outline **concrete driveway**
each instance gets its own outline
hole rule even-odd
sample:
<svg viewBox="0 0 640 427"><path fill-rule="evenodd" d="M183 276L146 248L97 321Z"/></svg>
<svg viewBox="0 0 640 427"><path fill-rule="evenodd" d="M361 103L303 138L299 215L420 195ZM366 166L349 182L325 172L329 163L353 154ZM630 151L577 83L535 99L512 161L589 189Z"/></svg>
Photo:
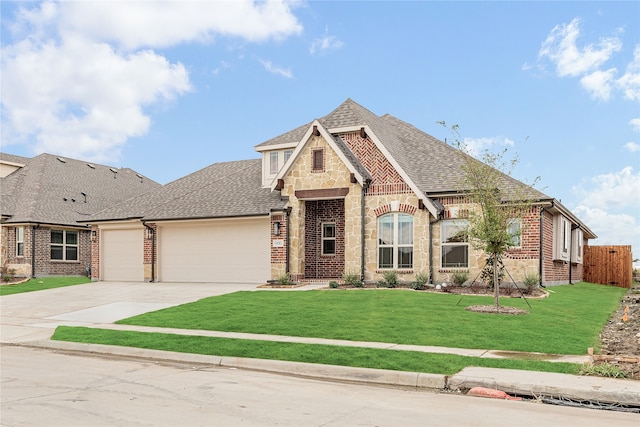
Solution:
<svg viewBox="0 0 640 427"><path fill-rule="evenodd" d="M81 285L4 296L0 297L0 343L20 343L48 339L58 325L88 326L98 324L110 323L123 318L193 301L206 297L244 290L256 290L257 285L251 284L162 283L93 282Z"/></svg>

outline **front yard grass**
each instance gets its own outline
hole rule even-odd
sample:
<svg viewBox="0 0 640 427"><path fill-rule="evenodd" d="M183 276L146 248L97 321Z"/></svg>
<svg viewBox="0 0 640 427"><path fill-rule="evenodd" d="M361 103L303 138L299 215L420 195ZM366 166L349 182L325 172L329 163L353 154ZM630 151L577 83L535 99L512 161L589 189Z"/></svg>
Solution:
<svg viewBox="0 0 640 427"><path fill-rule="evenodd" d="M435 374L452 375L469 366L476 366L539 371L577 374L581 365L569 363L557 363L508 359L488 359L454 355L391 350L336 346L222 338L170 334L59 326L51 339L67 341L113 345L209 355L277 360L393 370L415 372L426 372Z"/></svg>
<svg viewBox="0 0 640 427"><path fill-rule="evenodd" d="M501 304L527 309L531 314L515 316L477 313L464 310L469 305L492 305L492 297L464 296L458 305L459 295L441 294L403 290L275 291L242 292L207 298L194 302L125 319L118 322L124 324L174 328L211 330L393 343L479 349L522 351L562 354L586 354L587 347L599 347L599 333L610 316L617 308L627 289L584 283L552 287L548 298L530 301L531 309L523 299L501 298Z"/></svg>
<svg viewBox="0 0 640 427"><path fill-rule="evenodd" d="M52 277L31 279L26 282L18 284L4 285L0 286L0 296L43 290L74 285L87 283L91 281L90 278L82 276L72 276L68 277Z"/></svg>

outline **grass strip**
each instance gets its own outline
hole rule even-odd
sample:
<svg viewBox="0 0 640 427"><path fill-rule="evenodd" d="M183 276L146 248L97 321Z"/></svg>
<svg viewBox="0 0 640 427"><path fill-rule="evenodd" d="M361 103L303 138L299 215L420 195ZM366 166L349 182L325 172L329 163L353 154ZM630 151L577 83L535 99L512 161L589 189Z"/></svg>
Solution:
<svg viewBox="0 0 640 427"><path fill-rule="evenodd" d="M0 286L0 296L9 295L20 293L44 290L75 285L88 283L92 279L82 276L72 276L68 277L59 277L37 278L19 284L5 285Z"/></svg>
<svg viewBox="0 0 640 427"><path fill-rule="evenodd" d="M150 332L123 331L83 327L58 326L52 340L111 345L209 355L277 360L346 366L451 375L468 366L502 368L576 374L582 365L570 363L561 363L507 359L489 359L455 355L378 349L311 344L289 343L255 340L180 335Z"/></svg>
<svg viewBox="0 0 640 427"><path fill-rule="evenodd" d="M280 291L263 291L241 292L206 298L198 301L121 320L121 324L281 335L464 348L521 351L563 354L585 354L588 347L599 348L599 332L617 307L627 289L584 283L549 288L553 291L547 299L529 300L531 308L520 298L501 298L501 304L527 309L531 314L516 316L500 315L470 312L464 308L471 305L493 305L493 298L485 296L465 296L401 290Z"/></svg>

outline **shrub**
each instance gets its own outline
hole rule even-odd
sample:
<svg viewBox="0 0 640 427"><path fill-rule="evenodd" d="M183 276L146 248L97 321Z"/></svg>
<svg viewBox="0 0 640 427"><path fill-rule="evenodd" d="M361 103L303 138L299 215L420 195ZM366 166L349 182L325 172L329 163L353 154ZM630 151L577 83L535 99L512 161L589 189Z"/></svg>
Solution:
<svg viewBox="0 0 640 427"><path fill-rule="evenodd" d="M353 287L359 288L363 287L363 283L361 279L360 280L360 276L357 272L349 271L350 272L345 272L343 275L343 279L346 284Z"/></svg>
<svg viewBox="0 0 640 427"><path fill-rule="evenodd" d="M417 272L415 276L415 280L411 285L411 287L415 290L423 290L426 288L426 284L429 280L430 276L428 272Z"/></svg>
<svg viewBox="0 0 640 427"><path fill-rule="evenodd" d="M533 273L529 272L525 272L523 279L523 283L526 288L527 292L530 293L535 289L537 288L540 282L540 277L538 273L536 272Z"/></svg>
<svg viewBox="0 0 640 427"><path fill-rule="evenodd" d="M335 289L339 287L339 285L337 281L330 281L329 283L329 287L333 289Z"/></svg>
<svg viewBox="0 0 640 427"><path fill-rule="evenodd" d="M288 273L285 273L277 277L277 283L280 285L290 285L293 283Z"/></svg>
<svg viewBox="0 0 640 427"><path fill-rule="evenodd" d="M398 279L398 275L396 271L394 270L390 270L392 271L387 271L383 273L383 279L379 281L378 282L377 286L380 287L393 288L397 287L399 283Z"/></svg>
<svg viewBox="0 0 640 427"><path fill-rule="evenodd" d="M465 271L457 271L452 274L452 280L454 284L458 286L462 286L468 279L469 277L469 273Z"/></svg>
<svg viewBox="0 0 640 427"><path fill-rule="evenodd" d="M16 270L12 268L4 267L1 270L2 280L5 282L9 282L13 280L15 278Z"/></svg>

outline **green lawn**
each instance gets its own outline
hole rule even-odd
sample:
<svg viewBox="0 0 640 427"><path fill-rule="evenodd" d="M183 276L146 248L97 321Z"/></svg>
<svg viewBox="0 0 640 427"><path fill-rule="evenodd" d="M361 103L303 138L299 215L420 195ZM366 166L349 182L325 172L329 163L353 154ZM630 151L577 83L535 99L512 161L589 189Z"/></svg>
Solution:
<svg viewBox="0 0 640 427"><path fill-rule="evenodd" d="M36 291L74 285L87 283L91 281L91 278L80 276L73 276L71 277L52 277L31 279L28 281L23 283L12 285L4 285L0 286L0 296L9 295L19 293Z"/></svg>
<svg viewBox="0 0 640 427"><path fill-rule="evenodd" d="M468 366L478 366L577 374L580 368L579 364L503 359L485 359L446 354L440 354L351 347L341 347L326 345L289 343L254 340L248 340L126 331L59 326L51 339L162 350L187 353L279 360L406 371L451 375Z"/></svg>
<svg viewBox="0 0 640 427"><path fill-rule="evenodd" d="M418 292L406 290L274 291L239 292L210 298L122 320L117 323L164 327L242 332L409 344L566 354L585 354L588 347L598 346L598 334L627 290L613 287L581 283L577 285L552 287L550 297L540 300L530 300L531 308L521 299L502 299L502 304L528 309L531 314L516 316L474 313L464 310L467 305L492 304L492 297L464 296ZM212 355L283 360L433 373L450 375L468 366L481 366L577 374L581 365L527 360L474 358L454 355L310 344L305 344L110 330L60 326L51 339L125 346Z"/></svg>
<svg viewBox="0 0 640 427"><path fill-rule="evenodd" d="M567 354L586 354L588 347L599 347L598 334L609 317L616 309L627 289L584 283L552 287L550 297L539 300L529 300L531 308L521 299L501 299L502 304L530 310L528 315L512 316L476 313L464 310L465 306L481 304L492 305L492 297L466 296L458 303L461 296L401 290L356 290L275 292L271 291L242 292L207 298L194 302L122 320L117 323L163 327L227 331L409 344Z"/></svg>

